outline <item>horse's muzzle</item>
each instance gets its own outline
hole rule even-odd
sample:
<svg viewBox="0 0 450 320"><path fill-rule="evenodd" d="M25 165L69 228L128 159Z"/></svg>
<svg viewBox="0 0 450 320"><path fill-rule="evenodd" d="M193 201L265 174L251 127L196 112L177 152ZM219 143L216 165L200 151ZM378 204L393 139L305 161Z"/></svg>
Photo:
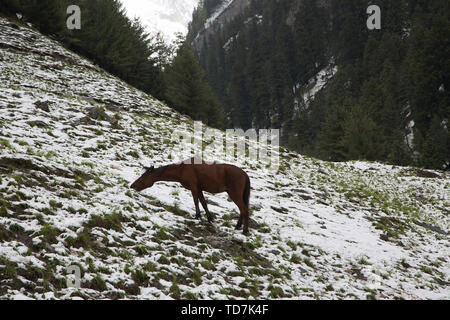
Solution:
<svg viewBox="0 0 450 320"><path fill-rule="evenodd" d="M139 187L138 187L136 183L134 183L129 187L137 191L141 191Z"/></svg>

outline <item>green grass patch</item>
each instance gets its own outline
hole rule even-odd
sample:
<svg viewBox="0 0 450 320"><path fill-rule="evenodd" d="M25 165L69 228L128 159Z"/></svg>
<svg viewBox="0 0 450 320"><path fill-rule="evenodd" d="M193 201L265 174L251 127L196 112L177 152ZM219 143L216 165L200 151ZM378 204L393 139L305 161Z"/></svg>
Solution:
<svg viewBox="0 0 450 320"><path fill-rule="evenodd" d="M96 275L95 277L86 284L87 288L102 292L107 290L107 286L106 282L102 277L101 275Z"/></svg>
<svg viewBox="0 0 450 320"><path fill-rule="evenodd" d="M43 240L48 243L51 244L57 243L57 238L61 233L61 231L52 225L47 224L43 226L40 231L39 234L43 236Z"/></svg>
<svg viewBox="0 0 450 320"><path fill-rule="evenodd" d="M122 229L122 223L128 221L121 213L113 212L112 214L98 215L92 215L89 220L86 224L87 227L92 228L98 227L100 228L109 229L117 231L121 231Z"/></svg>
<svg viewBox="0 0 450 320"><path fill-rule="evenodd" d="M272 286L272 285L268 288L270 291L269 298L275 298L273 299L282 298L284 296L284 292L282 288L277 286Z"/></svg>

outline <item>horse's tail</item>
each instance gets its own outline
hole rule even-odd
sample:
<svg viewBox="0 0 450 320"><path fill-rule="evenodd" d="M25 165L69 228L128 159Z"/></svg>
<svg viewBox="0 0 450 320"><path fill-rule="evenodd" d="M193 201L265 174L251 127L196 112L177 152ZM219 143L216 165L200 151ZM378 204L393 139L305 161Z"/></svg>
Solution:
<svg viewBox="0 0 450 320"><path fill-rule="evenodd" d="M247 174L246 176L246 181L244 189L243 198L244 204L246 205L247 209L249 209L250 191L250 180Z"/></svg>

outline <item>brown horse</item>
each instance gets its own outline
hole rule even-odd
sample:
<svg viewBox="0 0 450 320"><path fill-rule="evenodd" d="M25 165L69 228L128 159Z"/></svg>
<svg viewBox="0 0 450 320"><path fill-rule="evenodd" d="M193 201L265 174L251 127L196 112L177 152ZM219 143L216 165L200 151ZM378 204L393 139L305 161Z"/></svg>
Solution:
<svg viewBox="0 0 450 320"><path fill-rule="evenodd" d="M250 179L244 170L232 165L215 163L209 164L194 158L192 158L179 164L173 164L158 168L151 167L146 169L145 173L131 185L131 188L140 191L152 187L154 183L159 181L178 182L185 188L191 191L193 197L196 210L196 218L200 219L199 199L204 209L209 222L213 222L213 218L208 209L203 193L205 191L214 194L226 192L238 207L240 211L240 216L235 229L240 229L243 223L243 233L248 235L249 215Z"/></svg>

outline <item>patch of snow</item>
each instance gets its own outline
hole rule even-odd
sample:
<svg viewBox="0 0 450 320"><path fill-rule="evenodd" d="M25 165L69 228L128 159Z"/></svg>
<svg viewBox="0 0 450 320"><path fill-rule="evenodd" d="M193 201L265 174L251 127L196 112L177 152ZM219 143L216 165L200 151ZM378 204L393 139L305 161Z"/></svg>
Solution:
<svg viewBox="0 0 450 320"><path fill-rule="evenodd" d="M224 0L218 7L214 12L207 20L205 24L205 29L209 28L220 15L232 4L234 0Z"/></svg>
<svg viewBox="0 0 450 320"><path fill-rule="evenodd" d="M329 67L325 68L319 72L316 76L309 80L308 86L309 88L312 84L313 85L303 96L304 102L305 100L308 105L312 100L314 100L316 94L325 87L325 86L329 81L329 80L333 78L338 71L338 66L331 66L333 67Z"/></svg>

